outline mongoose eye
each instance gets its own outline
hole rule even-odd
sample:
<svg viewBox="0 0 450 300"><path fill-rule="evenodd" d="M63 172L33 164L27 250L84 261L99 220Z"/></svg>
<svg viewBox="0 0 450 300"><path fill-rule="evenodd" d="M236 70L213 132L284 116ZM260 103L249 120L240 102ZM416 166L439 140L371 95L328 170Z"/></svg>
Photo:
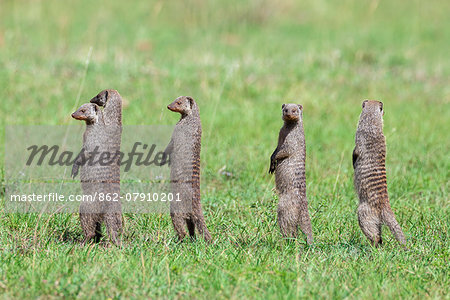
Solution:
<svg viewBox="0 0 450 300"><path fill-rule="evenodd" d="M294 109L293 108L292 113L296 113L296 110Z"/></svg>
<svg viewBox="0 0 450 300"><path fill-rule="evenodd" d="M288 111L289 110L285 109L284 112L287 113Z"/></svg>
<svg viewBox="0 0 450 300"><path fill-rule="evenodd" d="M82 109L81 112L84 113L85 113L85 109Z"/></svg>

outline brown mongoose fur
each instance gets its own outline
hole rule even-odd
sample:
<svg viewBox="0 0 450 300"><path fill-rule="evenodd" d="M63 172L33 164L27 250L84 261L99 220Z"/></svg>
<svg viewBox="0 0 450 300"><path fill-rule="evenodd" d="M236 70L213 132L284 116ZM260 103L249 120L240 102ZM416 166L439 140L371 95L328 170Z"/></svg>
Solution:
<svg viewBox="0 0 450 300"><path fill-rule="evenodd" d="M78 120L82 120L86 122L86 130L83 136L83 146L82 150L76 159L72 169L72 178L77 175L79 167L82 166L80 177L81 179L83 194L97 197L94 201L83 201L80 205L80 218L81 224L85 237L83 244L90 242L93 237L95 242L99 241L101 237L101 223L105 222L109 237L115 245L120 246L119 236L122 231L122 216L120 198L120 167L119 163L120 157L121 124L114 124L109 120L105 120L110 117L104 114L97 104L93 103L89 103L81 106L76 112L72 114L72 117ZM96 150L101 156L104 152L111 159L106 163L99 163L99 157L90 157L90 153ZM107 199L106 194L117 201L101 201L102 198Z"/></svg>
<svg viewBox="0 0 450 300"><path fill-rule="evenodd" d="M298 225L302 231L306 235L307 245L313 244L313 238L306 194L306 183L305 168L306 150L302 114L303 106L295 104L283 104L282 109L284 124L279 133L278 144L271 157L271 161L269 173L275 172L276 189L279 195L278 212L278 223L283 237L297 238Z"/></svg>
<svg viewBox="0 0 450 300"><path fill-rule="evenodd" d="M180 113L181 117L174 129L170 142L165 151L170 157L171 178L172 192L175 194L179 193L180 202L174 200L170 204L170 213L173 225L178 237L179 241L182 241L186 235L186 231L185 227L187 227L191 238L195 238L195 229L197 229L200 235L207 241L211 241L211 236L206 226L201 206L200 191L200 163L201 137L202 131L198 105L196 103L193 98L186 96L180 96L167 106L169 110Z"/></svg>
<svg viewBox="0 0 450 300"><path fill-rule="evenodd" d="M358 217L360 227L373 246L377 246L382 244L381 230L381 224L386 224L400 244L405 245L406 241L403 233L395 218L394 214L390 206L387 187L385 161L386 153L386 146L385 137L383 133L383 103L375 100L365 100L362 104L362 109L356 133L355 146L353 153L354 185L359 198Z"/></svg>

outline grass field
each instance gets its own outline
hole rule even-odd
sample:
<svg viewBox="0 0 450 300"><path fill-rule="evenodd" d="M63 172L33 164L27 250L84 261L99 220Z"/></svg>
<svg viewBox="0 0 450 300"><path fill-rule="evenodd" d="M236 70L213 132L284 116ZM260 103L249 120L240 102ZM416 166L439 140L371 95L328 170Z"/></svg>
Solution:
<svg viewBox="0 0 450 300"><path fill-rule="evenodd" d="M192 95L200 105L203 128L202 168L202 199L207 223L215 242L208 247L202 240L176 244L169 215L125 215L124 249L99 245L81 248L82 234L77 214L29 215L5 213L2 193L0 213L0 298L121 298L310 298L449 298L450 274L449 140L450 120L450 1L411 1L265 1L124 1L22 1L0 0L0 65L1 133L8 124L75 124L69 114L104 88L116 88L127 102L123 112L124 124L174 124L179 117L165 108L178 95ZM356 211L358 201L353 190L351 156L361 103L366 98L384 101L384 130L387 141L387 175L391 204L406 235L409 251L402 251L389 231L384 227L384 246L378 249L372 249L358 226ZM281 103L294 102L303 104L307 154L307 191L316 246L308 248L303 237L293 244L281 239L276 220L276 199L273 177L268 175L269 158L276 145L278 131L281 126ZM3 174L5 136L1 134L0 167ZM219 174L221 168L231 173L231 177Z"/></svg>

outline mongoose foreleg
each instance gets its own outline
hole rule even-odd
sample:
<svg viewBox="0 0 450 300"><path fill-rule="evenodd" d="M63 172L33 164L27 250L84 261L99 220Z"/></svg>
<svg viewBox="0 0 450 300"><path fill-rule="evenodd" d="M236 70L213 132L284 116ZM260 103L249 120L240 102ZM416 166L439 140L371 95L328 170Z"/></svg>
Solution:
<svg viewBox="0 0 450 300"><path fill-rule="evenodd" d="M90 157L88 151L87 153L83 147L82 149L75 159L72 167L71 176L73 178L75 178L79 172L79 167L83 165L88 161L89 157Z"/></svg>
<svg viewBox="0 0 450 300"><path fill-rule="evenodd" d="M286 148L287 147L281 147L279 148L277 147L271 156L271 162L270 166L269 173L273 173L275 170L279 162L288 157L289 157L289 153Z"/></svg>

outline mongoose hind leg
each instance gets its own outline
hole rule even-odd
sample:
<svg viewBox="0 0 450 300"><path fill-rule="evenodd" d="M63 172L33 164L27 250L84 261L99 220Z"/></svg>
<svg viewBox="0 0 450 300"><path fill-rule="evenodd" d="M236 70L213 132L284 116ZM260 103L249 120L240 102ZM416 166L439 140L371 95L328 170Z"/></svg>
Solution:
<svg viewBox="0 0 450 300"><path fill-rule="evenodd" d="M178 238L179 242L181 242L187 234L185 229L186 219L183 213L173 213L169 214L171 215L172 222Z"/></svg>
<svg viewBox="0 0 450 300"><path fill-rule="evenodd" d="M367 205L359 205L358 212L358 218L359 224L361 229L365 235L371 242L372 246L377 247L382 244L381 233L381 218Z"/></svg>
<svg viewBox="0 0 450 300"><path fill-rule="evenodd" d="M286 212L280 212L279 210L278 215L278 222L280 229L283 238L292 238L296 239L298 236L297 227L298 226L291 221L286 215Z"/></svg>
<svg viewBox="0 0 450 300"><path fill-rule="evenodd" d="M95 234L94 241L95 243L99 243L102 237L101 224L101 222L96 222Z"/></svg>
<svg viewBox="0 0 450 300"><path fill-rule="evenodd" d="M80 213L80 220L82 229L84 233L85 238L82 243L83 246L90 242L96 235L96 231L97 225L96 227L97 222L96 221L95 214L85 213Z"/></svg>
<svg viewBox="0 0 450 300"><path fill-rule="evenodd" d="M191 238L191 239L195 239L195 224L193 220L191 219L193 218L188 218L187 220L186 218L186 223L188 228L189 234Z"/></svg>
<svg viewBox="0 0 450 300"><path fill-rule="evenodd" d="M299 224L300 228L305 235L306 235L306 239L307 245L312 245L313 243L313 237L311 223L307 205L307 203L305 203L305 204L301 206L300 213Z"/></svg>
<svg viewBox="0 0 450 300"><path fill-rule="evenodd" d="M277 212L277 219L283 238L297 238L298 234L298 220L299 216L298 213L298 209L294 209L293 205L281 197L279 201Z"/></svg>
<svg viewBox="0 0 450 300"><path fill-rule="evenodd" d="M121 235L122 229L122 218L121 213L114 212L110 212L110 213L105 214L105 222L109 237L113 244L119 247L121 246L121 242L119 238L120 233Z"/></svg>
<svg viewBox="0 0 450 300"><path fill-rule="evenodd" d="M403 232L400 226L396 220L395 216L391 208L389 207L382 210L381 214L383 222L388 226L394 236L401 245L405 246L406 244L406 240L404 236Z"/></svg>

